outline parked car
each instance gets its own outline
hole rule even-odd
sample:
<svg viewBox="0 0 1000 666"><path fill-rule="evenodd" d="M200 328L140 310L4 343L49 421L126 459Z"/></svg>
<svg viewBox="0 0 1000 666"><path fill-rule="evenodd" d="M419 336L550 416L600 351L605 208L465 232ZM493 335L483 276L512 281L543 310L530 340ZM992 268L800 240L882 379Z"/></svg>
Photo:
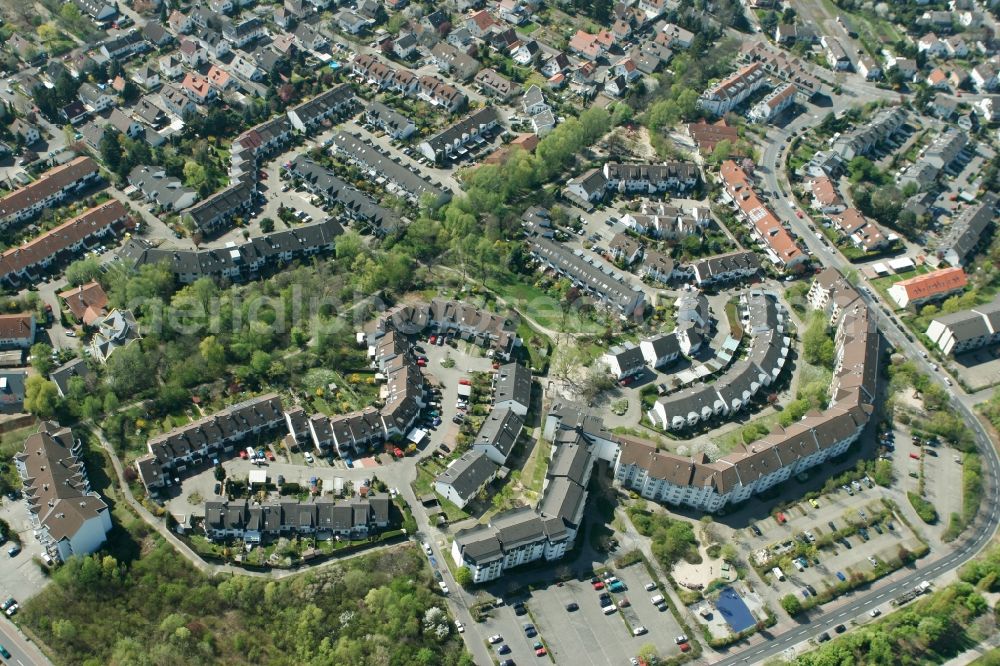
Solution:
<svg viewBox="0 0 1000 666"><path fill-rule="evenodd" d="M9 548L7 552L9 557L13 558L17 556L21 551L21 546L14 544Z"/></svg>
<svg viewBox="0 0 1000 666"><path fill-rule="evenodd" d="M579 609L579 605L575 602L571 602L565 605L567 606L565 607L567 612L574 612L578 610Z"/></svg>
<svg viewBox="0 0 1000 666"><path fill-rule="evenodd" d="M509 654L511 651L510 647L506 644L501 644L497 649L498 654L502 655Z"/></svg>
<svg viewBox="0 0 1000 666"><path fill-rule="evenodd" d="M503 638L501 634L497 634L490 636L488 639L491 644L496 644L502 642Z"/></svg>

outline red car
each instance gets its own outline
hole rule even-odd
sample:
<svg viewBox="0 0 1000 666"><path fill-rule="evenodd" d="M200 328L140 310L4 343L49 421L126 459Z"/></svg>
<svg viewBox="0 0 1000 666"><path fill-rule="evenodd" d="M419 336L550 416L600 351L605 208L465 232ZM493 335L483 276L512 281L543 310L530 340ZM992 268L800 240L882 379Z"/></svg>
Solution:
<svg viewBox="0 0 1000 666"><path fill-rule="evenodd" d="M691 647L689 643L685 642L680 644L679 645L679 649L680 648L682 652L687 652L691 650Z"/></svg>
<svg viewBox="0 0 1000 666"><path fill-rule="evenodd" d="M459 384L464 385L471 385L471 383L469 379L464 378L459 380Z"/></svg>
<svg viewBox="0 0 1000 666"><path fill-rule="evenodd" d="M787 520L786 516L782 512L778 512L775 517L779 524L784 524Z"/></svg>
<svg viewBox="0 0 1000 666"><path fill-rule="evenodd" d="M431 335L428 340L428 344L434 345L436 342L437 336L433 335Z"/></svg>
<svg viewBox="0 0 1000 666"><path fill-rule="evenodd" d="M419 367L426 367L427 363L425 362L427 361L422 358L416 360L416 362Z"/></svg>
<svg viewBox="0 0 1000 666"><path fill-rule="evenodd" d="M920 454L915 452L911 452L909 455L912 459L919 460L920 458Z"/></svg>
<svg viewBox="0 0 1000 666"><path fill-rule="evenodd" d="M248 457L247 453L245 449L241 449L239 452L240 458L246 460Z"/></svg>
<svg viewBox="0 0 1000 666"><path fill-rule="evenodd" d="M796 214L798 218L802 219L803 217L803 212L802 214L801 210L796 210Z"/></svg>
<svg viewBox="0 0 1000 666"><path fill-rule="evenodd" d="M624 386L622 387L628 386L632 383L633 379L633 378L629 376L624 378L619 381L619 385Z"/></svg>
<svg viewBox="0 0 1000 666"><path fill-rule="evenodd" d="M543 647L536 650L535 651L536 656L541 657L546 655L547 654L546 649Z"/></svg>
<svg viewBox="0 0 1000 666"><path fill-rule="evenodd" d="M596 590L600 590L604 589L605 585L603 581L598 581L594 583L593 584L593 589Z"/></svg>
<svg viewBox="0 0 1000 666"><path fill-rule="evenodd" d="M275 457L274 453L270 450L266 450L265 453L267 460L271 461L275 461Z"/></svg>

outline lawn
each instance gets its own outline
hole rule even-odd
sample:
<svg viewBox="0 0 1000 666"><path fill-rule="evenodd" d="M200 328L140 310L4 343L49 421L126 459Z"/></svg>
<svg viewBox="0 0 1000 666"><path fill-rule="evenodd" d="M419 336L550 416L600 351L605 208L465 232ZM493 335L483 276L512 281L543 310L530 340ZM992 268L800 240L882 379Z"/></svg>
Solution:
<svg viewBox="0 0 1000 666"><path fill-rule="evenodd" d="M744 441L743 434L744 429L756 428L759 434L764 432L765 428L769 431L777 424L781 413L776 411L764 415L750 421L712 440L719 448L722 455L729 453L751 442ZM752 440L756 441L759 437ZM762 434L761 437L766 436Z"/></svg>
<svg viewBox="0 0 1000 666"><path fill-rule="evenodd" d="M896 274L877 278L870 281L873 287L878 290L887 303L894 305L895 301L891 299L888 293L888 289L897 282L913 277L930 272L931 269L926 265L919 265L915 270L906 272L902 274Z"/></svg>
<svg viewBox="0 0 1000 666"><path fill-rule="evenodd" d="M547 456L543 454L544 450L550 448L544 440L538 439L531 453L525 463L523 467L521 479L526 491L533 493L537 496L540 496L549 461Z"/></svg>
<svg viewBox="0 0 1000 666"><path fill-rule="evenodd" d="M503 281L491 280L487 282L487 287L494 292L510 306L515 308L525 316L543 327L562 331L585 334L596 334L603 331L603 327L588 317L572 311L564 312L558 299L532 284L521 281Z"/></svg>
<svg viewBox="0 0 1000 666"><path fill-rule="evenodd" d="M528 354L530 361L530 367L535 368L539 374L546 374L551 358L552 348L552 341L546 336L535 329L526 321L521 319L516 333L523 343L523 347Z"/></svg>

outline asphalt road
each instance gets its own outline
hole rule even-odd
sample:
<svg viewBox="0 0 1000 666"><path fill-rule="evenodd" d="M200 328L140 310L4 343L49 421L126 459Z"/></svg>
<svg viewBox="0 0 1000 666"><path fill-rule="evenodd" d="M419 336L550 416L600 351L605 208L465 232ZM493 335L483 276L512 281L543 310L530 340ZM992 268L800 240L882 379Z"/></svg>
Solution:
<svg viewBox="0 0 1000 666"><path fill-rule="evenodd" d="M51 666L51 662L41 654L39 650L23 636L14 624L4 617L0 622L0 643L11 653L11 658L4 660L4 663L19 666Z"/></svg>
<svg viewBox="0 0 1000 666"><path fill-rule="evenodd" d="M997 508L1000 498L996 481L1000 476L1000 457L982 425L969 406L957 393L961 389L945 385L952 406L974 433L976 446L984 460L985 501L977 524L966 531L973 536L957 543L948 554L930 562L917 564L917 570L863 594L855 593L849 602L813 613L801 626L773 636L765 643L752 646L716 663L722 665L762 662L779 655L790 647L814 637L853 617L866 613L926 580L930 581L974 558L990 542L998 527ZM798 219L790 199L780 196L771 207L783 221L788 222L823 265L845 271L853 268L842 255L817 239L808 224L808 218ZM862 290L860 294L877 315L878 327L887 340L913 362L934 381L944 385L942 374L932 369L921 347L905 338L895 318L885 316L880 307L877 298ZM785 128L777 132L777 139L770 142L765 150L762 161L764 181L768 188L779 193L779 146L786 146L785 137L804 128L813 117L810 113L802 115ZM850 100L839 98L831 111L846 107Z"/></svg>

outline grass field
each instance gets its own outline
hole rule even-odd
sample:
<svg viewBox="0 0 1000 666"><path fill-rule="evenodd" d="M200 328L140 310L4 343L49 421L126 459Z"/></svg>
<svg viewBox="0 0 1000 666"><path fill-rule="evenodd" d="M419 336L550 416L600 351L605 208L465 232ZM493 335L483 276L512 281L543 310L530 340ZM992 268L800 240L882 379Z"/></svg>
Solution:
<svg viewBox="0 0 1000 666"><path fill-rule="evenodd" d="M603 326L586 315L572 310L563 312L562 301L534 285L523 281L491 280L485 285L510 306L539 325L553 330L594 335L604 330Z"/></svg>
<svg viewBox="0 0 1000 666"><path fill-rule="evenodd" d="M549 445L539 438L536 443L531 453L523 466L521 480L527 492L534 495L525 498L531 500L537 499L540 496L549 461L547 456L542 454L546 451L550 449Z"/></svg>
<svg viewBox="0 0 1000 666"><path fill-rule="evenodd" d="M925 265L917 266L915 270L906 272L902 274L898 274L877 278L870 281L873 287L878 290L887 303L893 304L896 302L891 299L888 293L888 289L895 283L903 280L930 272L931 269Z"/></svg>
<svg viewBox="0 0 1000 666"><path fill-rule="evenodd" d="M742 432L746 428L759 425L761 432L765 427L769 430L777 424L780 416L780 412L771 412L755 419L717 438L713 438L713 442L719 447L720 453L724 455L737 449L751 442L744 441Z"/></svg>

